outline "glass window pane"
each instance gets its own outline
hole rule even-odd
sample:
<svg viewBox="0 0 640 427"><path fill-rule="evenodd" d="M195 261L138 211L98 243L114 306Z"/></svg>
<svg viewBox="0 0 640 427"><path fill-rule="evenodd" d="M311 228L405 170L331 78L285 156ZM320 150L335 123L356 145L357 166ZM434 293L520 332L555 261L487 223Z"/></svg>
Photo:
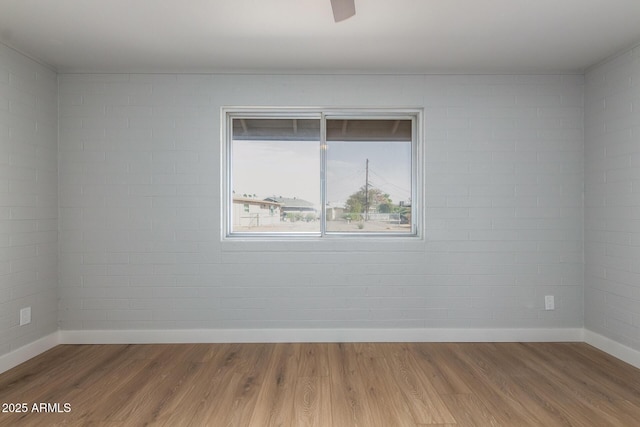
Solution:
<svg viewBox="0 0 640 427"><path fill-rule="evenodd" d="M305 119L241 119L233 118L232 153L232 173L231 182L233 203L231 217L231 232L270 233L320 233L320 121Z"/></svg>
<svg viewBox="0 0 640 427"><path fill-rule="evenodd" d="M354 233L412 233L412 165L411 120L327 120L327 150L326 177L327 204L325 207L327 232Z"/></svg>

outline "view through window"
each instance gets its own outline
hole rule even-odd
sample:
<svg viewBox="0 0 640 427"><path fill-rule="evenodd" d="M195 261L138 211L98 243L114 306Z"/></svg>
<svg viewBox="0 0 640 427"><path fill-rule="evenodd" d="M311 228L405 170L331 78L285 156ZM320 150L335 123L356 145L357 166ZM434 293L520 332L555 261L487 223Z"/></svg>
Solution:
<svg viewBox="0 0 640 427"><path fill-rule="evenodd" d="M229 113L226 156L228 192L225 196L227 213L227 235L319 235L418 235L413 204L416 192L416 117L405 114L395 117L337 116L298 117L294 115L283 117L260 116L243 112Z"/></svg>

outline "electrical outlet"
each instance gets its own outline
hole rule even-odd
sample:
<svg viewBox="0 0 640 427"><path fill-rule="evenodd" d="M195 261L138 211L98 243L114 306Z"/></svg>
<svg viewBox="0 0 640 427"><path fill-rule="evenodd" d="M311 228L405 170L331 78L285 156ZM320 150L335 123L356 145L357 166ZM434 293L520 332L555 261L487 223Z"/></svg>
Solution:
<svg viewBox="0 0 640 427"><path fill-rule="evenodd" d="M545 297L545 310L555 310L555 305L554 296L552 295L548 295L546 296Z"/></svg>
<svg viewBox="0 0 640 427"><path fill-rule="evenodd" d="M26 325L30 323L31 323L31 307L25 307L20 310L20 326Z"/></svg>

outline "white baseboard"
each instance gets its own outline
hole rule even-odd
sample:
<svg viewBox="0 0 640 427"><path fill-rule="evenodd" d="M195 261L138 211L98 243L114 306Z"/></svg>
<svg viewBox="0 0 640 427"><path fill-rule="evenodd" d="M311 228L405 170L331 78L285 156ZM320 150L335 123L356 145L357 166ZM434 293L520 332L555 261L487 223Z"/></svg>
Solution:
<svg viewBox="0 0 640 427"><path fill-rule="evenodd" d="M60 344L59 336L59 332L57 331L46 336L6 354L0 356L0 373L4 372Z"/></svg>
<svg viewBox="0 0 640 427"><path fill-rule="evenodd" d="M617 358L638 368L640 368L640 351L631 348L609 338L589 330L585 329L584 338L585 342Z"/></svg>
<svg viewBox="0 0 640 427"><path fill-rule="evenodd" d="M548 329L207 329L185 330L90 330L60 331L60 344L124 344L147 343L224 343L289 342L538 342L547 341L560 342L564 341L583 342L584 336L582 328Z"/></svg>
<svg viewBox="0 0 640 427"><path fill-rule="evenodd" d="M580 328L564 328L530 329L521 329L248 329L147 330L63 330L55 332L0 357L0 374L60 344L109 344L198 343L315 342L585 342L627 363L640 368L640 351L633 349L592 331Z"/></svg>

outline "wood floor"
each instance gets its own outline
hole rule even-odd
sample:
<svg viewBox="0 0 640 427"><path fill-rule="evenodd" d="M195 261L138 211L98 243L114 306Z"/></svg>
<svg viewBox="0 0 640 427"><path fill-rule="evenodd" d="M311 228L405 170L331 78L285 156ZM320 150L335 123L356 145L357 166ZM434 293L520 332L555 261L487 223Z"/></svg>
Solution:
<svg viewBox="0 0 640 427"><path fill-rule="evenodd" d="M16 404L26 404L27 413L0 413L0 426L128 426L147 425L172 426L412 426L637 426L640 422L640 371L582 343L489 343L473 344L451 343L351 343L347 344L198 344L176 345L61 345L5 373L0 376L0 402L5 410L16 410Z"/></svg>

